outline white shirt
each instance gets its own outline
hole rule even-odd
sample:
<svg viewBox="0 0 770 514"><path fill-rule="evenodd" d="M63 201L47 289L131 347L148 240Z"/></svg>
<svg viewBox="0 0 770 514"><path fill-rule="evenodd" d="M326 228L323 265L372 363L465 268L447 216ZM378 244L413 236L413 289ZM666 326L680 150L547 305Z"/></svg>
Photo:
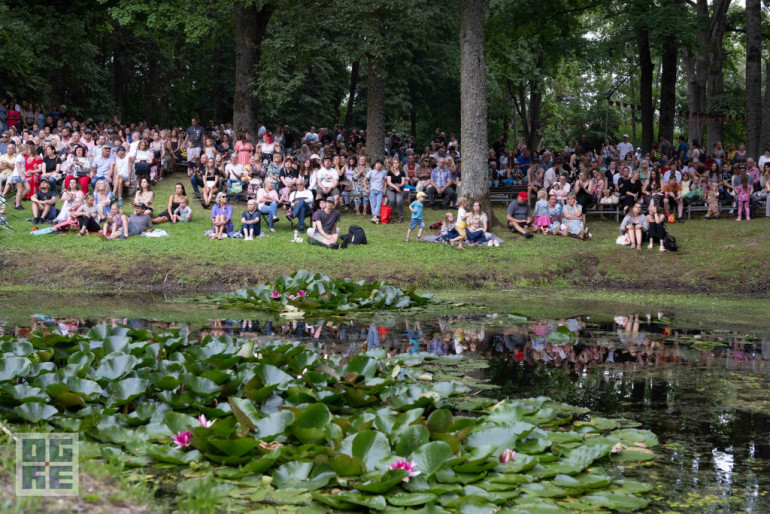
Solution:
<svg viewBox="0 0 770 514"><path fill-rule="evenodd" d="M228 175L228 180L234 181L239 180L244 171L243 165L239 164L228 163L225 167L225 171Z"/></svg>
<svg viewBox="0 0 770 514"><path fill-rule="evenodd" d="M770 157L765 157L764 153L763 155L759 157L758 162L758 167L761 173L763 171L765 163L770 162Z"/></svg>
<svg viewBox="0 0 770 514"><path fill-rule="evenodd" d="M128 180L130 175L129 168L129 160L130 158L127 153L124 158L116 157L115 161L116 167L116 172L124 178L124 180Z"/></svg>
<svg viewBox="0 0 770 514"><path fill-rule="evenodd" d="M667 184L670 178L671 173L670 169L668 172L667 170L663 176L663 184ZM681 181L681 176L682 176L681 172L677 170L676 173L676 179L679 184Z"/></svg>
<svg viewBox="0 0 770 514"><path fill-rule="evenodd" d="M289 198L292 205L296 205L300 200L303 200L310 205L312 205L313 198L313 194L309 189L305 189L302 191L295 191L291 193Z"/></svg>
<svg viewBox="0 0 770 514"><path fill-rule="evenodd" d="M318 170L317 178L321 183L324 187L329 188L333 186L336 178L339 178L336 170L322 167L320 170Z"/></svg>
<svg viewBox="0 0 770 514"><path fill-rule="evenodd" d="M551 185L557 181L557 174L555 168L552 167L547 170L546 171L544 175L544 186L547 187Z"/></svg>
<svg viewBox="0 0 770 514"><path fill-rule="evenodd" d="M622 142L617 145L617 149L619 153L620 160L623 160L628 153L634 151L633 145L629 142Z"/></svg>

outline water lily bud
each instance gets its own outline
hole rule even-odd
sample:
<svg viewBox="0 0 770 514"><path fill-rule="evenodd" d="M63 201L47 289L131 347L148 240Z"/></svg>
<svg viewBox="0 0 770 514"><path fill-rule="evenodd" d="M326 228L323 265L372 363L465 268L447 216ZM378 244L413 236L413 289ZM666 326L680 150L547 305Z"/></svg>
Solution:
<svg viewBox="0 0 770 514"><path fill-rule="evenodd" d="M271 485L273 481L273 476L263 475L261 479L263 486L267 487Z"/></svg>

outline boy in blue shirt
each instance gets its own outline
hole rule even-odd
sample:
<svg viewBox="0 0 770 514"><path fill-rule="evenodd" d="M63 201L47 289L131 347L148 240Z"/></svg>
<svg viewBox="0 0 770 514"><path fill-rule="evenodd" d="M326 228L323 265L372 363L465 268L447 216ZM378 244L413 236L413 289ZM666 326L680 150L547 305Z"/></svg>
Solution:
<svg viewBox="0 0 770 514"><path fill-rule="evenodd" d="M405 242L408 243L410 239L411 231L418 226L420 227L417 238L418 240L422 239L422 235L425 224L423 220L423 202L427 195L423 192L419 192L417 195L416 200L409 205L409 208L412 213L410 225L406 237Z"/></svg>

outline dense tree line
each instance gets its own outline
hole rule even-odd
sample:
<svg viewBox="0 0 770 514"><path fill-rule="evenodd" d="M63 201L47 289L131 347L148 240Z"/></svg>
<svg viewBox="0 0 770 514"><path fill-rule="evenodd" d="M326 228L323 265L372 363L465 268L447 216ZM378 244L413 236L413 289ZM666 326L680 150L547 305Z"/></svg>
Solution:
<svg viewBox="0 0 770 514"><path fill-rule="evenodd" d="M436 127L460 135L461 35L469 30L464 15L477 4L483 7L484 22L472 30L484 31L488 133L491 141L502 131L534 148L540 139L565 140L586 132L594 139L633 131L635 143L647 150L659 133L672 140L679 133L711 147L717 141L745 141L752 156L770 144L770 50L766 8L760 0L746 0L745 8L733 0L495 0L471 2L456 0L179 0L41 0L33 3L9 0L0 3L0 96L21 98L48 106L64 103L75 115L165 124L186 122L193 113L203 120L232 121L236 128L255 129L258 118L271 127L284 122L298 127L339 125L367 129L371 140L381 140L387 130L411 133L424 143Z"/></svg>

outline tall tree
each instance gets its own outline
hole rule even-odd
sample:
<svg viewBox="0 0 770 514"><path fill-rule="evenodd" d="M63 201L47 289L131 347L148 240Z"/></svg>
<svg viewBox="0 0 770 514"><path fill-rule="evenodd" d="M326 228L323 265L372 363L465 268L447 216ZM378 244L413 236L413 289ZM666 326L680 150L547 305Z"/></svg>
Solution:
<svg viewBox="0 0 770 514"><path fill-rule="evenodd" d="M659 134L666 137L670 142L674 142L674 131L676 100L676 93L680 32L682 26L666 23L662 23L662 53L661 58ZM665 0L662 13L666 19L679 19L683 13L683 0Z"/></svg>
<svg viewBox="0 0 770 514"><path fill-rule="evenodd" d="M721 67L723 50L722 45L726 15L731 0L713 0L713 5L710 14L707 0L697 0L696 7L697 26L695 39L690 45L681 47L682 55L687 77L687 93L689 114L689 138L703 142L703 123L700 115L712 106L707 103L707 96L712 99L722 93ZM709 130L715 133L709 135L709 142L717 140L712 138L717 132L721 141L722 122L709 123ZM713 65L720 68L711 70Z"/></svg>
<svg viewBox="0 0 770 514"><path fill-rule="evenodd" d="M756 159L761 154L762 106L761 98L762 94L762 85L761 40L762 36L761 29L762 13L761 0L746 0L746 80L745 97L747 154Z"/></svg>
<svg viewBox="0 0 770 514"><path fill-rule="evenodd" d="M258 99L254 91L254 87L261 55L261 44L271 17L275 11L276 5L271 2L249 2L245 0L234 5L235 46L236 56L235 85L233 103L233 128L237 134L245 130L256 136L257 123L259 112Z"/></svg>
<svg viewBox="0 0 770 514"><path fill-rule="evenodd" d="M653 120L654 116L652 98L653 79L654 67L652 62L650 46L649 31L646 25L646 21L645 16L641 16L640 21L636 28L636 35L640 73L640 96L641 112L642 142L641 147L643 152L650 152L653 140ZM640 10L645 15L647 10L645 4L646 2L642 1L637 3L641 4Z"/></svg>
<svg viewBox="0 0 770 514"><path fill-rule="evenodd" d="M460 0L459 7L460 11L461 117L461 137L463 154L462 171L462 194L468 199L470 206L477 200L485 212L492 214L489 197L487 163L488 142L487 135L486 59L484 44L484 14L486 1L478 0Z"/></svg>

